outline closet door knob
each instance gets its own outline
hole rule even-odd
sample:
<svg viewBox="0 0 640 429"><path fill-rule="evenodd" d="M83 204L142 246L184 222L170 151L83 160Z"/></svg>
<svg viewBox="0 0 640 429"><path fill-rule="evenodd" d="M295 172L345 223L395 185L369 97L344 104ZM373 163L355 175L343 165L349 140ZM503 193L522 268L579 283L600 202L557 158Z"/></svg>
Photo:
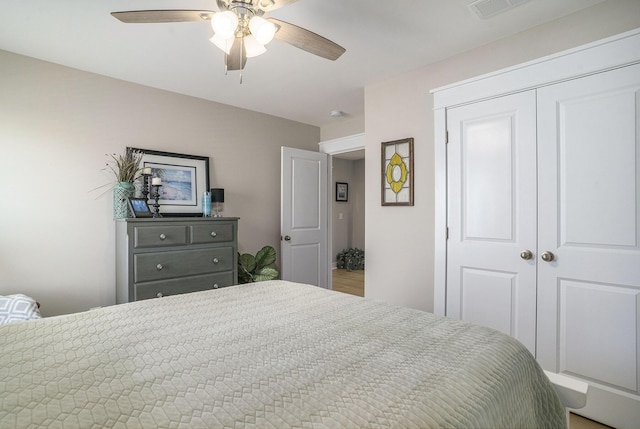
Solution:
<svg viewBox="0 0 640 429"><path fill-rule="evenodd" d="M163 233L162 232L159 236L159 237L161 240L165 240L166 239L166 235Z"/></svg>
<svg viewBox="0 0 640 429"><path fill-rule="evenodd" d="M541 254L541 259L546 262L550 262L554 260L555 259L555 255L552 252L546 251Z"/></svg>
<svg viewBox="0 0 640 429"><path fill-rule="evenodd" d="M213 230L210 234L210 236L215 238L217 235L218 234L214 231Z"/></svg>
<svg viewBox="0 0 640 429"><path fill-rule="evenodd" d="M288 235L285 235L284 240L286 241L290 241L291 239L292 238Z"/></svg>
<svg viewBox="0 0 640 429"><path fill-rule="evenodd" d="M520 253L520 257L524 260L528 260L532 259L533 255L531 251L529 250L525 250Z"/></svg>
<svg viewBox="0 0 640 429"><path fill-rule="evenodd" d="M161 264L157 264L156 269L159 271L163 269L163 265Z"/></svg>
<svg viewBox="0 0 640 429"><path fill-rule="evenodd" d="M214 264L218 264L219 263L219 259L217 258L213 258L213 262Z"/></svg>

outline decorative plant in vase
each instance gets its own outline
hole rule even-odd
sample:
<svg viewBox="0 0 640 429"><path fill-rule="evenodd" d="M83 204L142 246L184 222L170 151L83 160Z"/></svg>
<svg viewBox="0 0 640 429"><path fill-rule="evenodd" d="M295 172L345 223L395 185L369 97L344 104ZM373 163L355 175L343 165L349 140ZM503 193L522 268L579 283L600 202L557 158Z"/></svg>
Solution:
<svg viewBox="0 0 640 429"><path fill-rule="evenodd" d="M134 182L141 174L142 169L141 164L144 153L127 147L124 154L107 154L113 159L106 163L107 168L114 174L116 182L113 187L113 217L116 219L129 217L129 209L127 201L127 197L134 197L135 193L135 187Z"/></svg>

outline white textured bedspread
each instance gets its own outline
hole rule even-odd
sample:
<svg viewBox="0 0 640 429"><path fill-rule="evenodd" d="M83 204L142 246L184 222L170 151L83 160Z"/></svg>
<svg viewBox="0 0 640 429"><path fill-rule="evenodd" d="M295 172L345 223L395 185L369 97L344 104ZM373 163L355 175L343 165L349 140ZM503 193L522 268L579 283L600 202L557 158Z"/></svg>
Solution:
<svg viewBox="0 0 640 429"><path fill-rule="evenodd" d="M426 313L304 285L273 281L119 305L70 315L0 326L0 429L9 428L388 428L500 428L565 428L565 414L549 381L525 347L508 336L490 330Z"/></svg>

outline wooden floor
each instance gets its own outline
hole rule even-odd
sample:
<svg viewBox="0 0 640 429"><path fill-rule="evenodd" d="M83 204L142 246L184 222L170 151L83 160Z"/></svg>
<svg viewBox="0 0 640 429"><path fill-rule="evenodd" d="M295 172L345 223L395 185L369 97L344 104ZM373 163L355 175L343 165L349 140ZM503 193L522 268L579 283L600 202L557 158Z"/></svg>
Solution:
<svg viewBox="0 0 640 429"><path fill-rule="evenodd" d="M364 296L364 270L350 271L350 272L344 269L332 269L333 277L333 290L350 294L362 297ZM570 418L570 429L608 429L609 427L577 415L571 413Z"/></svg>
<svg viewBox="0 0 640 429"><path fill-rule="evenodd" d="M347 271L346 269L334 269L332 272L333 290L350 294L362 297L364 296L364 270Z"/></svg>
<svg viewBox="0 0 640 429"><path fill-rule="evenodd" d="M570 417L569 429L610 429L610 426L607 426L572 413Z"/></svg>

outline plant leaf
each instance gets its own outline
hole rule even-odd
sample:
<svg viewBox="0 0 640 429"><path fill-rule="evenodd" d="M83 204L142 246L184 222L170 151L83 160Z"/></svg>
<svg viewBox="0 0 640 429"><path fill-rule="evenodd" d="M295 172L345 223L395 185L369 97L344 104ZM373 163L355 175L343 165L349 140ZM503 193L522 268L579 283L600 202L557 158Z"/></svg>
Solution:
<svg viewBox="0 0 640 429"><path fill-rule="evenodd" d="M256 260L253 255L245 253L245 254L240 255L238 261L240 266L245 269L248 273L253 273L256 268Z"/></svg>
<svg viewBox="0 0 640 429"><path fill-rule="evenodd" d="M279 272L275 268L271 268L267 267L268 268L262 268L261 270L257 271L254 277L254 281L258 282L261 281L265 281L272 280L278 278Z"/></svg>
<svg viewBox="0 0 640 429"><path fill-rule="evenodd" d="M275 249L271 246L265 246L259 251L258 251L255 257L256 270L259 270L268 266L276 262L276 253Z"/></svg>
<svg viewBox="0 0 640 429"><path fill-rule="evenodd" d="M254 281L253 276L243 267L239 264L238 268L238 282L239 284L243 284L250 283Z"/></svg>

